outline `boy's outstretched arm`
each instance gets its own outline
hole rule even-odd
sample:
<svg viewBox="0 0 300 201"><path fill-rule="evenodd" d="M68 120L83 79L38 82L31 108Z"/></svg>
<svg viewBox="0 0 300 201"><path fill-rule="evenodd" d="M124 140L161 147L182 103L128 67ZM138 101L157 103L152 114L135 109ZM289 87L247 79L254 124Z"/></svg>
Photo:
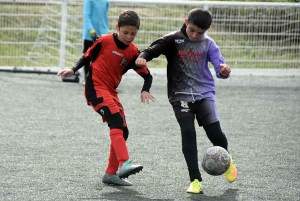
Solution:
<svg viewBox="0 0 300 201"><path fill-rule="evenodd" d="M146 65L139 66L135 64L135 61L133 64L133 70L134 70L144 79L144 83L142 88L140 98L141 102L150 104L149 103L151 99L154 103L155 98L154 96L150 94L150 89L152 85L153 78L149 70Z"/></svg>
<svg viewBox="0 0 300 201"><path fill-rule="evenodd" d="M62 70L57 73L57 76L64 77L72 76L74 73L87 64L91 63L90 62L95 60L100 52L102 47L102 44L98 41L96 41L87 51L84 55L81 56L71 69L66 69Z"/></svg>
<svg viewBox="0 0 300 201"><path fill-rule="evenodd" d="M147 62L152 60L154 58L158 57L162 54L165 54L166 49L167 51L168 43L167 45L168 41L164 38L160 38L152 43L147 49L143 50L136 60L135 63L136 65L140 67L145 66Z"/></svg>
<svg viewBox="0 0 300 201"><path fill-rule="evenodd" d="M141 92L140 98L141 102L149 104L150 100L154 102L155 101L155 97L151 94L150 93L150 89L152 85L153 78L148 68L144 66L145 67L140 68L137 70L136 71L142 78L143 76L144 82Z"/></svg>
<svg viewBox="0 0 300 201"><path fill-rule="evenodd" d="M214 41L210 46L207 53L208 57L208 61L212 63L214 67L216 74L216 76L217 78L226 79L230 77L231 70L230 66L226 64L224 59L222 55L218 46L217 46Z"/></svg>
<svg viewBox="0 0 300 201"><path fill-rule="evenodd" d="M61 78L68 77L74 75L74 73L84 66L86 64L90 62L90 59L84 57L84 54L75 64L72 68L68 69L65 69L58 72L57 75L58 76L63 77Z"/></svg>

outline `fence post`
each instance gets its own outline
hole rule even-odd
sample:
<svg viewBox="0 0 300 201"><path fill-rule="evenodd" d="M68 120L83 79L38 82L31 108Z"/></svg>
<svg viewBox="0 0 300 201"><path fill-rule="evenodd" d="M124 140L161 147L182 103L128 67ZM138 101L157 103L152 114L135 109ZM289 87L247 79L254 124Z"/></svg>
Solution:
<svg viewBox="0 0 300 201"><path fill-rule="evenodd" d="M61 26L60 43L60 52L59 67L60 69L64 69L65 67L65 61L66 43L66 37L67 19L67 1L69 0L63 0L62 4L61 13Z"/></svg>

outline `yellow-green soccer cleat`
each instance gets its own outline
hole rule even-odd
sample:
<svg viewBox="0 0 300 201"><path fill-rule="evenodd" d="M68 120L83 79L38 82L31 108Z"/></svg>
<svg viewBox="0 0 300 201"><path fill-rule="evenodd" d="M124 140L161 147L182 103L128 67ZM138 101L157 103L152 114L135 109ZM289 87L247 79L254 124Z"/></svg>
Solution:
<svg viewBox="0 0 300 201"><path fill-rule="evenodd" d="M235 181L237 177L237 169L233 162L232 156L230 156L230 165L228 169L224 174L227 181L230 182L230 183Z"/></svg>
<svg viewBox="0 0 300 201"><path fill-rule="evenodd" d="M202 182L198 182L200 181L197 179L195 179L192 183L191 181L190 187L185 191L188 193L192 193L197 194L201 193L202 187Z"/></svg>

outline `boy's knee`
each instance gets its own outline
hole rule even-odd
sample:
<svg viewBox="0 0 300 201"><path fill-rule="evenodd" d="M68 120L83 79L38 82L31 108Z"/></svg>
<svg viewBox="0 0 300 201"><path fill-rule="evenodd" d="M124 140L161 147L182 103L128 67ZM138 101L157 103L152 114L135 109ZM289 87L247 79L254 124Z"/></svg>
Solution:
<svg viewBox="0 0 300 201"><path fill-rule="evenodd" d="M186 118L182 118L178 119L178 122L180 126L181 132L182 134L187 135L194 135L196 133L194 123L194 119L191 117L184 117Z"/></svg>
<svg viewBox="0 0 300 201"><path fill-rule="evenodd" d="M108 123L108 127L111 129L116 128L123 129L123 125L124 121L122 116L120 112L113 114L112 115L108 107L103 107L99 109L98 112L106 121Z"/></svg>
<svg viewBox="0 0 300 201"><path fill-rule="evenodd" d="M193 127L189 127L185 126L181 128L181 133L185 136L194 136L196 133L195 129Z"/></svg>
<svg viewBox="0 0 300 201"><path fill-rule="evenodd" d="M107 117L105 117L105 118L108 124L108 127L111 129L116 128L123 129L123 119L120 113L116 113L111 115Z"/></svg>

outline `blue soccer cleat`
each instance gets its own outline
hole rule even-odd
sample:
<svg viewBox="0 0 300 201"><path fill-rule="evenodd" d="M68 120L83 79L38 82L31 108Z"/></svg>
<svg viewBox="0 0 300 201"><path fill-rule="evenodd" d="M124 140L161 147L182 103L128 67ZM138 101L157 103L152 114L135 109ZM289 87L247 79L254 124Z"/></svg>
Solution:
<svg viewBox="0 0 300 201"><path fill-rule="evenodd" d="M128 160L123 163L123 164L119 169L118 174L120 178L128 178L130 175L135 174L139 172L143 169L143 166L141 165L133 165L131 160Z"/></svg>
<svg viewBox="0 0 300 201"><path fill-rule="evenodd" d="M115 175L105 173L103 177L102 178L102 182L108 185L126 186L131 186L134 185L130 182L124 179L120 178L117 174Z"/></svg>

